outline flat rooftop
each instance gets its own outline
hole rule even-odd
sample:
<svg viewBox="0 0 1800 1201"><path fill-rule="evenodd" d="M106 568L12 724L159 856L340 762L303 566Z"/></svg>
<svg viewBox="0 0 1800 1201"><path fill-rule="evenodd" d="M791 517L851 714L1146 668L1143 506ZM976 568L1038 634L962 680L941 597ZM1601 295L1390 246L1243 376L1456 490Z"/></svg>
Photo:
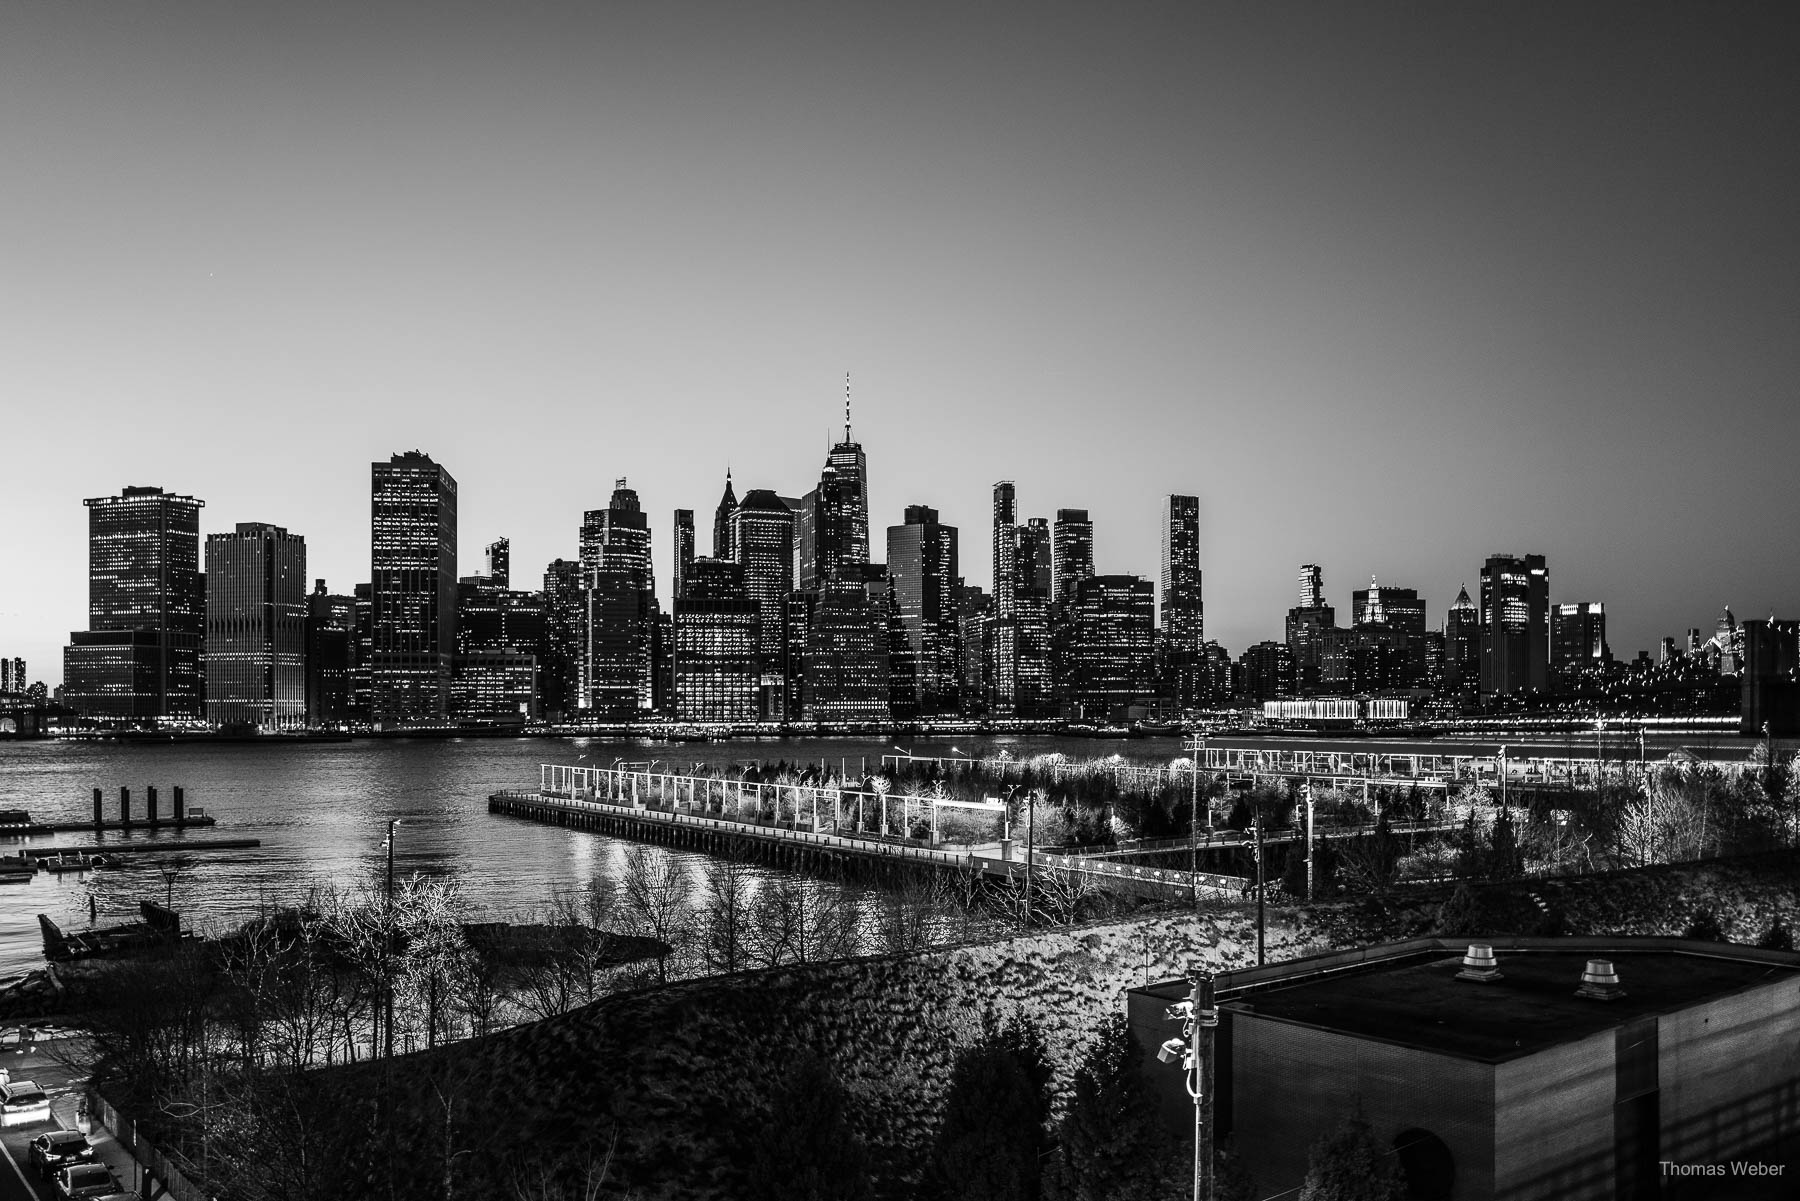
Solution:
<svg viewBox="0 0 1800 1201"><path fill-rule="evenodd" d="M1454 979L1462 967L1462 948L1452 952L1439 945L1412 953L1354 964L1341 970L1295 974L1292 984L1265 977L1244 991L1227 990L1221 1003L1234 1011L1491 1063L1518 1058L1620 1026L1635 1018L1672 1012L1769 982L1800 975L1800 966L1754 959L1690 950L1587 946L1579 949L1495 947L1502 979L1488 984ZM1610 959L1625 995L1603 1002L1574 995L1588 959Z"/></svg>

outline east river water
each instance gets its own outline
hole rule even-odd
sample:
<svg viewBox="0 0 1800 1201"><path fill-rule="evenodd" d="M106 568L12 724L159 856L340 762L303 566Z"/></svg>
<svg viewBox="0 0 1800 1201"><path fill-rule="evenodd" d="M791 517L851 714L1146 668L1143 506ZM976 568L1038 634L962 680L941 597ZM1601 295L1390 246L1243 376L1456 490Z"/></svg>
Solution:
<svg viewBox="0 0 1800 1201"><path fill-rule="evenodd" d="M176 853L185 838L257 838L263 844L255 849L199 852L194 870L176 883L173 901L192 929L227 930L269 906L300 900L313 886L379 887L387 863L383 845L388 819L401 818L395 849L395 876L417 873L454 878L471 908L495 919L529 920L555 892L619 870L626 843L594 833L540 825L487 813L486 797L498 789L536 787L540 762L609 766L619 758L675 772L761 760L877 766L892 742L845 739L768 739L696 744L607 739L479 738L280 744L125 744L47 740L0 742L0 809L24 809L41 822L92 820L92 788L103 789L107 820L116 819L120 786L131 788L133 815L144 816L147 785L158 787L160 814L169 815L174 785L183 786L187 805L217 816L217 826L181 832L43 835L26 842L0 840L0 854L26 845L103 846L110 842L156 842ZM36 914L45 913L66 930L86 928L92 911L101 925L136 919L141 898L164 900L167 885L154 866L141 865L89 873L39 874L27 883L0 884L0 979L42 966L42 942ZM917 755L951 756L951 745L978 758L1004 749L1020 757L1059 750L1078 760L1120 753L1133 762L1165 763L1180 753L1177 737L1114 742L1014 736L900 740Z"/></svg>

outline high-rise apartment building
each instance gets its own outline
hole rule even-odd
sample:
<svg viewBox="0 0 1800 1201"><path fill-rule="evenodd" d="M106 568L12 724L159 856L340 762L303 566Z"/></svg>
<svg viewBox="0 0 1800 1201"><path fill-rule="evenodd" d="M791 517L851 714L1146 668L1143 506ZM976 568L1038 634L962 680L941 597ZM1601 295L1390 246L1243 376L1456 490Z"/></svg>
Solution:
<svg viewBox="0 0 1800 1201"><path fill-rule="evenodd" d="M1481 597L1482 655L1481 696L1486 697L1543 694L1548 688L1548 596L1547 571L1543 555L1494 555L1489 558L1481 571Z"/></svg>
<svg viewBox="0 0 1800 1201"><path fill-rule="evenodd" d="M1285 642L1293 657L1296 693L1305 695L1332 690L1341 681L1347 681L1350 671L1343 633L1335 628L1335 608L1326 602L1322 568L1315 564L1304 564L1299 571L1299 605L1288 611L1285 622Z"/></svg>
<svg viewBox="0 0 1800 1201"><path fill-rule="evenodd" d="M457 585L457 484L449 472L426 455L414 450L371 465L371 603L370 694L371 718L378 726L442 722L449 713L449 688L455 644Z"/></svg>
<svg viewBox="0 0 1800 1201"><path fill-rule="evenodd" d="M1148 704L1156 688L1153 672L1155 589L1151 581L1131 575L1093 575L1078 582L1069 613L1074 630L1070 646L1069 701L1078 717L1107 720L1124 720L1129 706Z"/></svg>
<svg viewBox="0 0 1800 1201"><path fill-rule="evenodd" d="M297 729L306 722L306 546L303 538L275 525L239 522L234 533L209 535L206 541L205 708L207 719L215 724L253 726L268 730Z"/></svg>
<svg viewBox="0 0 1800 1201"><path fill-rule="evenodd" d="M1163 512L1160 617L1164 644L1173 652L1196 655L1204 641L1204 610L1200 553L1199 502L1197 497L1172 494L1165 499Z"/></svg>
<svg viewBox="0 0 1800 1201"><path fill-rule="evenodd" d="M204 593L197 517L204 502L151 487L126 487L119 496L86 499L89 516L89 629L72 633L64 663L64 704L89 715L130 719L199 719L202 714L203 681L200 659L205 638Z"/></svg>
<svg viewBox="0 0 1800 1201"><path fill-rule="evenodd" d="M1010 480L997 482L993 488L993 525L992 529L993 569L993 597L996 618L1003 621L1012 617L1016 580L1016 500L1014 483Z"/></svg>
<svg viewBox="0 0 1800 1201"><path fill-rule="evenodd" d="M887 570L904 635L904 649L917 712L928 714L954 711L959 692L957 657L957 618L954 592L958 574L957 528L940 523L937 510L927 506L913 505L904 509L905 524L887 528Z"/></svg>

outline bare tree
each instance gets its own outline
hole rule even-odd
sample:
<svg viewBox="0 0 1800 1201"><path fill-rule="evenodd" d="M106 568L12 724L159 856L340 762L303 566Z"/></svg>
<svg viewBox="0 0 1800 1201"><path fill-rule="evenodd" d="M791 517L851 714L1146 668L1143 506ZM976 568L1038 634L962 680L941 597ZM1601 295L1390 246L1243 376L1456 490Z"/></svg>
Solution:
<svg viewBox="0 0 1800 1201"><path fill-rule="evenodd" d="M746 941L755 882L750 868L736 859L711 860L703 870L696 927L698 952L705 970L716 973L732 973L744 968L748 962Z"/></svg>
<svg viewBox="0 0 1800 1201"><path fill-rule="evenodd" d="M669 977L668 959L685 951L691 933L694 907L693 882L683 863L665 851L640 844L629 847L625 854L625 867L620 887L619 914L626 932L660 941L671 949L668 953L658 957L658 981L665 984Z"/></svg>

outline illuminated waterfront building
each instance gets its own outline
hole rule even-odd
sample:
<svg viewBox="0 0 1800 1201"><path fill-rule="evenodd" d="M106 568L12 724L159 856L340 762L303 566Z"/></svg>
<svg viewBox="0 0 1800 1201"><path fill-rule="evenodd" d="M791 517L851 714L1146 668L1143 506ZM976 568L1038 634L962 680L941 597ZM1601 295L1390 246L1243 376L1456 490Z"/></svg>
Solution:
<svg viewBox="0 0 1800 1201"><path fill-rule="evenodd" d="M758 646L759 609L745 588L743 564L729 560L696 558L686 576L683 593L674 601L673 639L674 711L680 721L741 723L757 721L760 677Z"/></svg>
<svg viewBox="0 0 1800 1201"><path fill-rule="evenodd" d="M670 593L672 598L678 598L683 594L687 571L696 554L694 515L691 509L675 509L674 514L673 543L673 571Z"/></svg>
<svg viewBox="0 0 1800 1201"><path fill-rule="evenodd" d="M313 592L307 596L306 625L306 724L315 727L342 723L352 718L352 686L356 655L356 609L354 596L330 594L324 579L317 579Z"/></svg>
<svg viewBox="0 0 1800 1201"><path fill-rule="evenodd" d="M89 629L73 633L65 651L63 703L89 715L140 720L156 718L199 719L202 714L203 679L200 664L205 635L203 578L200 569L198 515L204 501L150 487L126 487L119 496L86 499L89 519Z"/></svg>
<svg viewBox="0 0 1800 1201"><path fill-rule="evenodd" d="M636 492L620 477L605 509L587 511L581 529L580 556L584 592L579 623L581 687L577 700L598 716L629 717L652 709L655 700L654 633L658 612L651 565L651 533Z"/></svg>
<svg viewBox="0 0 1800 1201"><path fill-rule="evenodd" d="M1240 699L1257 702L1293 698L1295 692L1293 656L1285 644L1266 640L1246 649L1240 657L1238 679L1236 691Z"/></svg>
<svg viewBox="0 0 1800 1201"><path fill-rule="evenodd" d="M807 719L824 723L885 722L891 717L889 686L890 633L887 607L871 596L868 589L859 583L832 582L820 590L812 619L805 659L806 694L805 707Z"/></svg>
<svg viewBox="0 0 1800 1201"><path fill-rule="evenodd" d="M543 578L544 635L543 654L539 672L540 705L543 712L554 718L565 720L586 707L581 698L581 661L584 618L583 579L579 561L558 558L547 565Z"/></svg>
<svg viewBox="0 0 1800 1201"><path fill-rule="evenodd" d="M452 680L452 711L460 720L515 721L538 717L541 711L541 667L547 656L549 629L544 594L511 590L502 582L509 577L504 558L497 558L490 546L488 575L463 578L459 583L457 651ZM509 543L504 538L493 546L505 549Z"/></svg>
<svg viewBox="0 0 1800 1201"><path fill-rule="evenodd" d="M1162 640L1172 651L1183 654L1196 653L1205 640L1204 625L1203 580L1200 556L1199 502L1197 497L1172 494L1165 498L1161 533L1162 553L1160 611Z"/></svg>
<svg viewBox="0 0 1800 1201"><path fill-rule="evenodd" d="M1548 596L1547 571L1543 555L1492 555L1481 570L1482 675L1480 692L1484 698L1528 694L1542 695L1548 687Z"/></svg>
<svg viewBox="0 0 1800 1201"><path fill-rule="evenodd" d="M303 538L275 525L239 522L234 533L209 535L206 541L205 708L207 719L217 725L246 725L270 730L299 728L306 722L306 546Z"/></svg>
<svg viewBox="0 0 1800 1201"><path fill-rule="evenodd" d="M732 555L732 518L737 506L730 470L728 469L723 493L714 513L712 556L717 559L730 559Z"/></svg>
<svg viewBox="0 0 1800 1201"><path fill-rule="evenodd" d="M449 712L449 684L455 645L457 586L457 484L448 471L424 454L414 450L371 465L371 645L369 658L371 719L379 726L442 722Z"/></svg>
<svg viewBox="0 0 1800 1201"><path fill-rule="evenodd" d="M1132 575L1093 575L1078 582L1070 611L1073 634L1070 646L1069 695L1067 699L1077 717L1123 720L1130 706L1148 704L1154 691L1153 666L1155 608L1155 588L1151 581Z"/></svg>
<svg viewBox="0 0 1800 1201"><path fill-rule="evenodd" d="M1078 582L1093 575L1093 527L1086 509L1058 509L1052 532L1052 602L1063 607L1073 600Z"/></svg>
<svg viewBox="0 0 1800 1201"><path fill-rule="evenodd" d="M923 714L955 711L958 683L955 590L958 568L957 528L941 523L936 509L915 504L904 509L905 524L887 528L887 570L904 638L905 671L913 686L913 705Z"/></svg>
<svg viewBox="0 0 1800 1201"><path fill-rule="evenodd" d="M1456 694L1471 696L1478 692L1481 670L1482 629L1480 612L1463 585L1449 610L1444 630L1445 642L1444 685L1447 690Z"/></svg>

